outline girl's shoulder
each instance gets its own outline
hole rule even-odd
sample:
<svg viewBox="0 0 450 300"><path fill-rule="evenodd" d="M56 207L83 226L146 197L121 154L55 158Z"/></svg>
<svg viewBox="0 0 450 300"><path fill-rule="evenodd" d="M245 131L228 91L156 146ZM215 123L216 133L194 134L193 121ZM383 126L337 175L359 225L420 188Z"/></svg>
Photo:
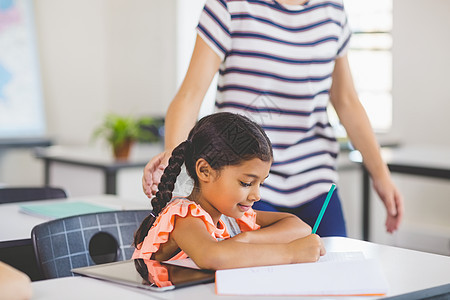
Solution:
<svg viewBox="0 0 450 300"><path fill-rule="evenodd" d="M192 215L190 216L201 218L204 222L214 226L214 223L211 217L200 205L195 202L183 197L174 197L171 202L167 205L159 215L156 220L153 226L157 226L160 222L164 221L173 220L172 216L187 217L185 216Z"/></svg>
<svg viewBox="0 0 450 300"><path fill-rule="evenodd" d="M174 197L168 205L164 208L160 214L161 215L169 213L174 214L172 213L181 212L187 212L194 211L198 213L204 213L208 214L200 205L195 202L184 197Z"/></svg>

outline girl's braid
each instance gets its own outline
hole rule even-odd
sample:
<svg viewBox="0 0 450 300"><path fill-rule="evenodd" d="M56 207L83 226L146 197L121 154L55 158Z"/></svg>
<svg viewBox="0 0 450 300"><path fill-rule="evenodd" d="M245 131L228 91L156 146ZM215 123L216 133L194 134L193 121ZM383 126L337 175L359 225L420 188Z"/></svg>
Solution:
<svg viewBox="0 0 450 300"><path fill-rule="evenodd" d="M161 178L161 180L158 186L158 192L156 193L156 197L152 199L152 203L153 211L155 215L159 214L162 210L172 198L172 192L173 192L176 180L181 171L181 168L185 160L185 156L186 148L189 142L185 141L173 150L172 155L169 160L169 164L165 169Z"/></svg>
<svg viewBox="0 0 450 300"><path fill-rule="evenodd" d="M165 169L161 178L160 184L158 186L159 191L157 192L155 197L151 200L153 212L146 217L142 222L135 234L134 241L135 248L142 242L159 214L171 199L177 177L181 173L181 168L185 160L186 153L190 153L191 141L185 141L179 145L174 149L170 158L168 166Z"/></svg>

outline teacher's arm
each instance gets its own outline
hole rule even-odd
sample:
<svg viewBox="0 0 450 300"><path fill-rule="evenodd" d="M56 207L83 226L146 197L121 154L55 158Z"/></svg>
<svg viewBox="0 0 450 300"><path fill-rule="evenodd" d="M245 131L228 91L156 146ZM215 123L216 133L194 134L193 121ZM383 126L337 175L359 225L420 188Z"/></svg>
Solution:
<svg viewBox="0 0 450 300"><path fill-rule="evenodd" d="M197 36L195 46L187 72L182 84L173 100L169 106L165 119L165 150L161 153L151 159L149 163L145 166L142 181L144 193L151 198L156 192L163 171L167 164L173 149L179 144L186 139L190 130L196 123L199 111L205 95L220 65L221 61L220 57L205 43L201 37Z"/></svg>
<svg viewBox="0 0 450 300"><path fill-rule="evenodd" d="M348 60L346 54L336 60L335 66L332 77L333 81L330 93L330 100L338 115L338 116L355 148L359 150L363 158L364 164L370 175L373 181L373 186L383 202L387 211L386 228L389 233L397 230L403 215L403 200L401 195L392 181L388 167L382 159L378 143L373 132L371 125L365 110L360 102L354 86Z"/></svg>
<svg viewBox="0 0 450 300"><path fill-rule="evenodd" d="M201 37L197 35L196 43L194 48L189 67L181 87L172 101L168 109L165 122L165 150L173 150L179 144L186 139L191 128L195 125L202 102L207 91L220 65L221 61L220 57L209 47Z"/></svg>

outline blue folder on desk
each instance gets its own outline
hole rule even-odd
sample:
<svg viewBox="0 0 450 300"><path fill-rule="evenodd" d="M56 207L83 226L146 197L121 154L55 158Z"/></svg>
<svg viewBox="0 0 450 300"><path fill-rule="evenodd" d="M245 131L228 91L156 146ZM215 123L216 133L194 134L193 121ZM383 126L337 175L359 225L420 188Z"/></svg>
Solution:
<svg viewBox="0 0 450 300"><path fill-rule="evenodd" d="M75 201L73 202L45 203L46 204L28 204L20 205L20 211L24 213L41 217L48 219L52 219L63 218L71 216L92 213L112 211L116 209L108 207L90 203L81 201Z"/></svg>

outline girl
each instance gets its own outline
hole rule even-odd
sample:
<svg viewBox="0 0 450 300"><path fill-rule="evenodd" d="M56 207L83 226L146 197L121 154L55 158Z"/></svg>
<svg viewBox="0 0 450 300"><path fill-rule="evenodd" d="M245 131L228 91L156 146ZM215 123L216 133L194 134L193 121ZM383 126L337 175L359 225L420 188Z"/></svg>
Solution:
<svg viewBox="0 0 450 300"><path fill-rule="evenodd" d="M168 165L164 170L156 197L152 199L153 213L144 220L135 235L136 248L133 258L153 259L159 261L185 258L189 256L200 268L213 270L231 268L317 261L319 257L326 252L318 235L311 234L311 228L295 216L287 213L254 211L251 206L260 199L260 186L268 176L273 157L270 141L260 126L243 116L230 113L217 113L201 119L190 132L188 138L174 149ZM183 162L189 175L194 181L193 192L186 198L172 198L172 192ZM233 237L222 219L222 215L228 216L241 232Z"/></svg>

